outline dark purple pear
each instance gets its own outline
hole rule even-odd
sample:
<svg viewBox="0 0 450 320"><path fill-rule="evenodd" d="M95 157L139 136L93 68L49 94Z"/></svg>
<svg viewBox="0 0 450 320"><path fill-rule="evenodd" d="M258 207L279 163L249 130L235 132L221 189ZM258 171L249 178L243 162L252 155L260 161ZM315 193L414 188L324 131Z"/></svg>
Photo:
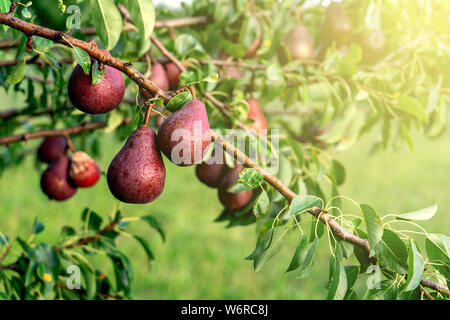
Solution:
<svg viewBox="0 0 450 320"><path fill-rule="evenodd" d="M131 134L122 148L114 158L109 166L107 174L107 180L110 191L118 200L128 203L148 203L158 198L163 191L164 187L166 172L162 157L156 145L156 135L154 131L147 127L140 127Z"/></svg>
<svg viewBox="0 0 450 320"><path fill-rule="evenodd" d="M121 102L124 96L125 90L125 85L124 80L120 71L107 65L104 66L105 70L105 74L103 78L99 83L92 85L92 77L91 75L93 63L91 67L91 71L88 76L83 71L82 67L78 64L73 71L70 77L68 87L68 94L70 99L74 106L85 113L96 114L105 113L110 111L117 107ZM102 50L105 54L110 55L108 51Z"/></svg>
<svg viewBox="0 0 450 320"><path fill-rule="evenodd" d="M65 136L56 136L54 137L48 137L44 139L40 145L37 150L38 159L43 162L49 163L56 159L66 151L67 146L67 142Z"/></svg>
<svg viewBox="0 0 450 320"><path fill-rule="evenodd" d="M238 164L233 168L229 168L223 177L219 186L218 193L219 198L221 202L226 208L231 209L239 209L243 207L248 204L252 197L254 191L249 190L236 193L232 193L227 191L227 190L235 181L239 179L239 174L244 168L243 164Z"/></svg>
<svg viewBox="0 0 450 320"><path fill-rule="evenodd" d="M160 150L174 163L181 166L187 166L200 163L208 150L211 142L210 126L204 104L198 100L190 100L183 105L181 109L175 112L166 118L159 128L157 140Z"/></svg>
<svg viewBox="0 0 450 320"><path fill-rule="evenodd" d="M226 170L226 166L224 163L224 158L220 159L215 159L215 150L213 150L210 159L206 162L201 163L196 166L196 174L198 179L202 182L208 186L212 188L216 188L219 186L222 177ZM216 160L214 161L208 161L210 160Z"/></svg>
<svg viewBox="0 0 450 320"><path fill-rule="evenodd" d="M57 159L52 162L42 174L40 182L42 191L50 198L58 201L62 201L67 199L73 196L76 192L77 188L70 183L69 176L69 171L70 159L67 155L62 155Z"/></svg>
<svg viewBox="0 0 450 320"><path fill-rule="evenodd" d="M151 76L150 74L149 79L153 81L158 87L164 91L168 91L169 89L169 78L168 80L167 74L162 64L158 63L153 65L152 64L151 72Z"/></svg>

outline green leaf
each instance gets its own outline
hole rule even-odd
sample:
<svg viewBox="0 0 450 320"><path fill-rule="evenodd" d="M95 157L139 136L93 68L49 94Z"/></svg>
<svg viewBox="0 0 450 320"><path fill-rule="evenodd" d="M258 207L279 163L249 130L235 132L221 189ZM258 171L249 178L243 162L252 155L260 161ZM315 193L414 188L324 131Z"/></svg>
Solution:
<svg viewBox="0 0 450 320"><path fill-rule="evenodd" d="M110 50L116 45L120 37L122 29L122 20L121 15L115 4L113 0L91 0L89 8L92 15L92 21L101 40L105 46L106 50Z"/></svg>
<svg viewBox="0 0 450 320"><path fill-rule="evenodd" d="M430 262L434 263L433 267L437 270L444 276L448 279L450 279L450 239L448 236L441 234L429 234L426 240L426 249L428 258Z"/></svg>
<svg viewBox="0 0 450 320"><path fill-rule="evenodd" d="M123 122L124 118L124 114L120 110L116 108L117 109L112 110L109 114L107 122L107 125L105 129L105 133L109 133L112 132L120 126Z"/></svg>
<svg viewBox="0 0 450 320"><path fill-rule="evenodd" d="M146 222L152 227L157 230L157 231L160 235L163 241L165 241L165 235L164 231L158 221L153 217L148 215L149 216L144 216L140 218L142 220Z"/></svg>
<svg viewBox="0 0 450 320"><path fill-rule="evenodd" d="M200 43L193 35L185 33L178 36L175 40L175 50L179 57L184 57L187 55L193 55L193 57L197 57L199 58L204 56L205 55L205 51L203 47Z"/></svg>
<svg viewBox="0 0 450 320"><path fill-rule="evenodd" d="M319 238L315 238L313 243L309 249L302 264L300 272L302 272L307 269L311 267L313 263L316 250L319 242Z"/></svg>
<svg viewBox="0 0 450 320"><path fill-rule="evenodd" d="M428 207L423 209L399 215L396 215L396 219L401 220L428 220L432 218L436 213L438 209L438 207L436 203Z"/></svg>
<svg viewBox="0 0 450 320"><path fill-rule="evenodd" d="M33 232L34 234L38 234L42 232L45 228L45 226L35 218L35 220L33 226Z"/></svg>
<svg viewBox="0 0 450 320"><path fill-rule="evenodd" d="M346 176L346 172L344 166L338 161L334 159L333 158L332 165L332 171L335 181L338 186L343 184L345 182Z"/></svg>
<svg viewBox="0 0 450 320"><path fill-rule="evenodd" d="M407 113L408 113L416 117L417 119L421 121L428 122L428 118L426 113L425 111L425 107L415 98L409 96L403 95L398 98L398 100L400 109Z"/></svg>
<svg viewBox="0 0 450 320"><path fill-rule="evenodd" d="M253 207L253 212L256 218L257 217L258 217L266 214L268 211L270 207L270 202L267 194L265 190L262 190L262 191L258 196L255 201Z"/></svg>
<svg viewBox="0 0 450 320"><path fill-rule="evenodd" d="M253 189L261 185L261 184L264 180L262 174L253 168L246 168L240 172L239 177L239 181L243 184Z"/></svg>
<svg viewBox="0 0 450 320"><path fill-rule="evenodd" d="M245 259L254 261L254 269L256 272L260 270L267 261L280 251L279 249L283 243L282 239L288 234L289 228L285 226L278 226L265 231L258 239L257 244L255 250Z"/></svg>
<svg viewBox="0 0 450 320"><path fill-rule="evenodd" d="M73 47L74 54L76 59L78 63L82 68L83 70L86 75L89 75L91 66L91 62L89 54L82 49L77 47Z"/></svg>
<svg viewBox="0 0 450 320"><path fill-rule="evenodd" d="M374 250L381 266L386 269L392 271L402 274L406 273L407 271L408 250L405 244L396 233L388 229L384 229L382 239L378 243Z"/></svg>
<svg viewBox="0 0 450 320"><path fill-rule="evenodd" d="M348 289L351 289L355 283L359 274L359 267L354 265L350 266L345 266L344 268L346 273Z"/></svg>
<svg viewBox="0 0 450 320"><path fill-rule="evenodd" d="M22 59L17 65L13 67L6 80L9 84L13 85L19 83L23 78L25 74L26 67L26 63L25 59Z"/></svg>
<svg viewBox="0 0 450 320"><path fill-rule="evenodd" d="M133 0L129 1L127 7L131 17L134 25L137 27L140 37L144 39L148 38L152 33L154 28L155 22L155 10L152 1L146 0Z"/></svg>
<svg viewBox="0 0 450 320"><path fill-rule="evenodd" d="M287 269L286 272L290 272L295 270L299 268L303 263L306 255L306 249L308 242L308 241L307 237L302 234L300 238L294 254L291 260L290 264Z"/></svg>
<svg viewBox="0 0 450 320"><path fill-rule="evenodd" d="M140 243L144 250L150 262L153 260L155 260L155 258L150 248L150 246L147 240L137 235L133 235L134 238Z"/></svg>
<svg viewBox="0 0 450 320"><path fill-rule="evenodd" d="M103 218L93 211L87 208L83 210L81 218L83 222L88 225L87 226L88 230L95 231L95 232L99 231L103 220Z"/></svg>
<svg viewBox="0 0 450 320"><path fill-rule="evenodd" d="M105 71L106 69L104 66L102 70L100 70L98 60L94 59L94 64L92 68L92 79L91 84L94 85L95 85L101 82L103 79L105 75Z"/></svg>
<svg viewBox="0 0 450 320"><path fill-rule="evenodd" d="M373 250L381 239L383 234L383 225L381 220L375 210L370 206L366 204L361 204L360 207L363 214L367 229L370 247Z"/></svg>
<svg viewBox="0 0 450 320"><path fill-rule="evenodd" d="M97 285L95 273L90 270L90 268L85 265L81 263L80 264L80 270L82 274L83 281L85 282L86 295L86 299L90 300L95 299L97 292Z"/></svg>
<svg viewBox="0 0 450 320"><path fill-rule="evenodd" d="M404 290L409 291L413 290L418 287L421 281L424 270L424 262L422 257L418 251L414 240L410 239L409 244L409 256L408 263L409 261L408 276L406 286L408 287Z"/></svg>
<svg viewBox="0 0 450 320"><path fill-rule="evenodd" d="M0 0L0 12L6 13L4 12L9 12L9 10L11 5L11 1L9 0ZM9 27L7 25L3 25L3 28L5 32L7 31Z"/></svg>
<svg viewBox="0 0 450 320"><path fill-rule="evenodd" d="M341 247L339 243L337 243L334 252L334 257L331 258L334 259L334 271L331 280L327 298L329 300L340 300L344 299L348 287L347 280L347 275L344 267L342 263L342 257L343 259L342 251Z"/></svg>
<svg viewBox="0 0 450 320"><path fill-rule="evenodd" d="M320 207L322 204L322 199L316 196L310 195L298 195L291 201L289 214L291 215L295 215L299 213L301 213L314 207Z"/></svg>
<svg viewBox="0 0 450 320"><path fill-rule="evenodd" d="M189 90L182 92L178 94L169 101L166 106L166 109L173 112L178 110L179 109L187 102L193 99L193 98Z"/></svg>

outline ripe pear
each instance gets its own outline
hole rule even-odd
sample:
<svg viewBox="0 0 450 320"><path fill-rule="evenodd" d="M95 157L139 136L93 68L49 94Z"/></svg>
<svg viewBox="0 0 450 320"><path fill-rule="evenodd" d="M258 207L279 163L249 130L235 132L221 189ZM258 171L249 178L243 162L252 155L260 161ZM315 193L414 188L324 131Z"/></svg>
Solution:
<svg viewBox="0 0 450 320"><path fill-rule="evenodd" d="M74 106L85 113L96 114L105 113L110 111L117 107L121 102L124 96L125 90L125 83L122 75L120 71L107 65L104 65L105 70L105 74L103 78L98 84L92 85L92 76L91 76L93 64L92 62L89 75L85 74L81 66L77 65L71 74L68 85L68 94L70 99ZM105 54L110 55L108 51L102 50Z"/></svg>
<svg viewBox="0 0 450 320"><path fill-rule="evenodd" d="M314 57L314 47L312 38L311 38L307 28L302 25L299 25L290 31L285 37L282 45L279 50L279 58L281 63L285 64L289 61L288 54L289 54L292 60L312 60Z"/></svg>
<svg viewBox="0 0 450 320"><path fill-rule="evenodd" d="M216 188L219 186L222 177L225 172L226 166L222 160L221 162L219 158L218 161L209 161L201 163L196 166L196 175L199 180L208 186L212 188ZM215 149L213 151L209 160L215 159Z"/></svg>
<svg viewBox="0 0 450 320"><path fill-rule="evenodd" d="M326 11L325 19L323 24L320 37L324 43L328 46L333 42L336 42L336 46L339 47L348 43L349 43L352 38L353 28L352 22L343 4L342 3L332 2L329 6Z"/></svg>
<svg viewBox="0 0 450 320"><path fill-rule="evenodd" d="M250 190L235 193L231 193L226 190L239 178L239 174L244 168L243 164L238 164L233 168L229 168L223 177L220 183L218 190L218 195L221 202L226 208L231 209L239 209L243 207L248 204L252 197L254 191Z"/></svg>
<svg viewBox="0 0 450 320"><path fill-rule="evenodd" d="M170 62L164 65L167 76L170 90L174 90L178 88L179 87L180 77L181 71L174 63Z"/></svg>
<svg viewBox="0 0 450 320"><path fill-rule="evenodd" d="M166 71L165 70L162 64L158 63L152 65L151 72L151 76L150 74L149 79L153 81L158 87L164 91L168 91L169 89L169 82Z"/></svg>
<svg viewBox="0 0 450 320"><path fill-rule="evenodd" d="M128 203L148 203L158 198L163 191L164 187L166 172L161 154L156 145L156 134L152 129L142 126L133 132L128 138L125 144L112 161L108 169L107 176L107 180L110 191L118 200Z"/></svg>
<svg viewBox="0 0 450 320"><path fill-rule="evenodd" d="M61 155L61 156L49 164L47 168L42 174L40 182L42 191L50 198L58 201L62 201L67 199L73 196L76 192L77 188L70 183L68 172L69 172L70 158L65 155Z"/></svg>
<svg viewBox="0 0 450 320"><path fill-rule="evenodd" d="M369 63L373 63L381 59L385 55L387 46L385 33L380 30L376 29L367 32L362 35L360 42L361 46L363 50L363 61Z"/></svg>
<svg viewBox="0 0 450 320"><path fill-rule="evenodd" d="M89 187L95 185L99 179L101 174L100 169L95 161L86 153L82 151L78 151L73 153L69 171L69 175L72 181L76 186L81 187Z"/></svg>
<svg viewBox="0 0 450 320"><path fill-rule="evenodd" d="M177 111L166 118L159 128L157 138L158 146L168 159L174 163L181 166L187 166L200 163L208 150L211 142L210 126L205 107L201 101L195 99L187 102Z"/></svg>
<svg viewBox="0 0 450 320"><path fill-rule="evenodd" d="M43 162L49 163L56 159L61 155L65 153L67 146L67 142L65 136L56 136L54 137L48 137L43 140L37 150L38 159Z"/></svg>
<svg viewBox="0 0 450 320"><path fill-rule="evenodd" d="M261 110L258 100L253 98L248 98L247 101L249 105L248 118L254 120L249 126L249 128L254 130L258 134L263 130L267 130L267 122L265 117Z"/></svg>

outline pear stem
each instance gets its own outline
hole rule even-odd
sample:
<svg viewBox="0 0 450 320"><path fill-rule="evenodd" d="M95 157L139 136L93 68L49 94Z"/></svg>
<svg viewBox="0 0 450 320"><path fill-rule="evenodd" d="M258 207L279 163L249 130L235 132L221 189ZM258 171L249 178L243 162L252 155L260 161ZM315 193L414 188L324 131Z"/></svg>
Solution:
<svg viewBox="0 0 450 320"><path fill-rule="evenodd" d="M74 153L77 152L76 148L74 147L73 142L69 135L67 134L64 135L64 136L66 139L68 148Z"/></svg>
<svg viewBox="0 0 450 320"><path fill-rule="evenodd" d="M152 111L155 104L154 102L152 103L148 103L150 102L146 101L145 104L147 107L144 120L143 127L148 127L150 116Z"/></svg>

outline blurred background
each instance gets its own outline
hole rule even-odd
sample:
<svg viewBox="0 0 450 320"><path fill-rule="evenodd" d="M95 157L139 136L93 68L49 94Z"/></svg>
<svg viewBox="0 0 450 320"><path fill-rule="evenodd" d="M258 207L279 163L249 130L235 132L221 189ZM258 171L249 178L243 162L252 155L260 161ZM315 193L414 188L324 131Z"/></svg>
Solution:
<svg viewBox="0 0 450 320"><path fill-rule="evenodd" d="M244 259L254 250L256 239L256 226L226 228L226 224L213 222L222 208L217 198L215 189L208 188L195 178L194 167L182 168L165 161L167 176L165 191L159 199L147 205L133 205L120 203L110 194L104 175L96 186L87 190L79 189L76 197L63 202L49 201L39 188L39 179L45 165L40 163L40 170L36 170L35 157L30 156L20 166L9 168L0 176L0 230L12 239L19 235L26 237L32 233L32 223L36 216L46 227L45 231L37 236L37 241L57 242L62 225L80 226L80 215L83 208L89 207L105 218L119 208L128 217L152 214L165 228L167 238L164 244L155 232L149 232L147 227L135 227L150 241L156 260L150 265L141 247L133 239L122 239L120 246L132 260L135 282L135 298L146 299L322 299L327 296L325 287L328 277L329 248L326 241L321 241L317 259L311 276L305 279L296 279L294 273L285 273L297 243L297 238L292 237L287 246L259 272L254 272L252 262ZM445 171L450 161L450 133L447 129L442 135L432 140L419 133L412 136L416 144L413 154L405 143L398 149L369 154L375 137L367 135L344 153L330 153L343 163L347 170L347 179L340 192L360 203L369 203L375 207L380 215L407 212L426 207L435 202L439 205L438 214L431 220L420 224L430 232L446 232L450 223L450 175ZM104 172L122 144L110 134L102 135L101 156L95 159ZM19 92L5 92L4 88L0 88L0 111L25 105L25 96ZM173 8L178 7L181 1L156 0L154 4L163 4ZM37 139L24 143L27 149L34 149L41 141ZM95 264L110 263L101 257L92 257ZM348 207L347 213L357 213L354 208Z"/></svg>

